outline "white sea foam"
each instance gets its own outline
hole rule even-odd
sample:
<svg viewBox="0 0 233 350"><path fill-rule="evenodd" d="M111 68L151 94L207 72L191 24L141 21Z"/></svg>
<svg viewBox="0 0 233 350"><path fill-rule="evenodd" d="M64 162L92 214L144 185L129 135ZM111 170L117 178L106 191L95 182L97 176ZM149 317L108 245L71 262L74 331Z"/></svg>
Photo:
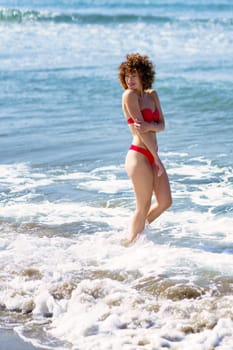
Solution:
<svg viewBox="0 0 233 350"><path fill-rule="evenodd" d="M184 349L188 347L206 350L210 347L226 344L226 349L232 336L232 322L229 318L231 314L232 296L228 295L215 299L210 289L203 298L189 299L182 298L173 301L163 297L159 298L153 296L153 287L156 294L156 280L166 283L166 278L172 282L170 293L184 283L192 288L199 279L207 273L213 276L231 276L233 269L231 255L196 249L186 247L156 244L153 229L145 239L127 248L120 245L124 232L101 233L94 235L83 235L71 238L59 237L41 237L10 232L4 237L7 248L0 256L2 269L1 274L3 281L0 293L0 304L5 306L10 310L26 310L30 305L34 305L33 312L35 319L48 315L54 315L48 332L62 340L71 342L74 348L86 349L99 348L101 343L102 349L113 349L119 346L123 349L133 349L145 342L146 349L161 346ZM182 331L185 327L198 328L205 323L210 325L216 322L216 326L186 336ZM69 299L55 298L54 289L64 295L68 284L73 284L73 291ZM147 293L141 286L151 281L151 286ZM187 218L178 215L177 222ZM31 269L35 271L31 276L26 271ZM167 220L171 219L167 213Z"/></svg>

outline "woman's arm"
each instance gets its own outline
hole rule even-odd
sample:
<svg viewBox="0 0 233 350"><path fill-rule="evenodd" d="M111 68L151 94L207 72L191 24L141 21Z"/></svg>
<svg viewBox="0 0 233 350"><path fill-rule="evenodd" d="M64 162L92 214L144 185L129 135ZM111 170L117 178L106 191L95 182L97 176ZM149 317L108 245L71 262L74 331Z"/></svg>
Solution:
<svg viewBox="0 0 233 350"><path fill-rule="evenodd" d="M143 134L144 133L151 132L156 133L164 130L164 124L160 122L151 122L149 123L144 121L142 122L138 120L135 120L135 124L134 125L136 129L138 132Z"/></svg>
<svg viewBox="0 0 233 350"><path fill-rule="evenodd" d="M165 128L165 121L159 98L159 97L156 91L154 90L153 89L150 93L151 96L155 103L157 110L158 108L159 114L159 121L157 122L152 122L148 123L144 121L145 122L137 121L136 119L135 127L140 133L153 132L160 132L164 130Z"/></svg>
<svg viewBox="0 0 233 350"><path fill-rule="evenodd" d="M138 101L138 97L136 93L133 90L127 89L123 95L123 107L126 108L128 113L135 123L138 123L143 124L144 122L143 116L142 116L140 108ZM157 152L154 137L155 136L151 133L139 133L135 127L138 136L153 155L155 157L157 156Z"/></svg>
<svg viewBox="0 0 233 350"><path fill-rule="evenodd" d="M125 108L126 108L128 113L133 119L136 123L145 123L139 106L137 94L132 90L126 90L124 94L123 95L123 104ZM140 138L147 148L152 154L155 160L155 163L158 168L158 175L160 176L163 172L160 160L159 159L157 152L157 148L155 142L154 133L150 132L143 132L145 133L138 132L136 128L135 129L136 131L139 138Z"/></svg>

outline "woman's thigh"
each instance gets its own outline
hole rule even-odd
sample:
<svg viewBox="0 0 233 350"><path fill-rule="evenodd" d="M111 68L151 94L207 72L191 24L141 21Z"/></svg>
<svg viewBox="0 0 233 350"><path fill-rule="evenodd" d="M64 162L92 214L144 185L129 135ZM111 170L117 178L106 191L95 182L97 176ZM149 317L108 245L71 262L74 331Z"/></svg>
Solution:
<svg viewBox="0 0 233 350"><path fill-rule="evenodd" d="M126 158L126 171L132 182L136 198L137 206L143 207L146 205L150 205L153 191L153 185L154 181L153 170L147 158L143 155L137 152L133 151L129 151Z"/></svg>

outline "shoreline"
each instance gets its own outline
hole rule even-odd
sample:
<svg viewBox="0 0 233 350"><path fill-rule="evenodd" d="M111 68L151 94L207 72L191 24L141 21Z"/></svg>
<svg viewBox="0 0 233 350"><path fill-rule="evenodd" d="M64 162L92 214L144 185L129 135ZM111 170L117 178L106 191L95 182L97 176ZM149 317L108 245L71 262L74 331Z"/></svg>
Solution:
<svg viewBox="0 0 233 350"><path fill-rule="evenodd" d="M23 341L13 330L10 330L0 329L0 338L1 350L39 350L42 348L38 348L34 347L31 343Z"/></svg>

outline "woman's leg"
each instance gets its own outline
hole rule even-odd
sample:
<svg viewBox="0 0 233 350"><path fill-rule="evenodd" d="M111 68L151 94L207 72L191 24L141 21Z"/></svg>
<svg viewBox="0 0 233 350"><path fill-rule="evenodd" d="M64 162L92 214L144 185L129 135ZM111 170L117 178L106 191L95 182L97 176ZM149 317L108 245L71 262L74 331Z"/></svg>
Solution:
<svg viewBox="0 0 233 350"><path fill-rule="evenodd" d="M129 151L126 158L126 170L132 182L135 194L136 204L136 208L132 218L131 227L131 233L130 242L133 242L139 233L140 234L144 230L146 218L151 205L151 201L153 190L153 183L154 179L153 170L147 158L143 155L137 152Z"/></svg>
<svg viewBox="0 0 233 350"><path fill-rule="evenodd" d="M148 222L150 223L152 222L166 210L172 205L172 200L170 186L168 176L164 167L163 166L164 172L159 178L154 171L154 176L153 189L156 199L156 204L152 205L148 212L147 217Z"/></svg>

